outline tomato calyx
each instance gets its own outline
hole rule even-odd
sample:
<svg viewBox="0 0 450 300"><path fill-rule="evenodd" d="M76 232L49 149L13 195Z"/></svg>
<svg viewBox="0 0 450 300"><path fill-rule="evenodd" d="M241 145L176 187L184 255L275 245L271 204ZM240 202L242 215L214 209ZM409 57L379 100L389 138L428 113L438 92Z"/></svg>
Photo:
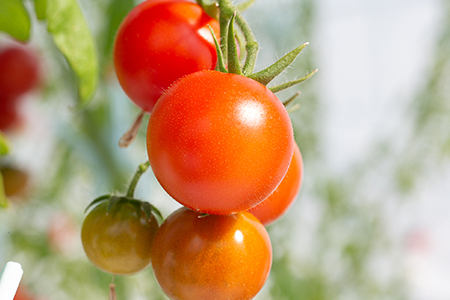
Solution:
<svg viewBox="0 0 450 300"><path fill-rule="evenodd" d="M126 195L119 196L112 194L107 194L100 196L96 198L86 207L85 212L86 213L93 207L98 205L104 202L108 202L107 213L109 213L113 207L120 203L126 202L134 205L139 215L142 208L148 220L150 220L153 214L156 218L159 224L163 222L164 218L160 210L148 202L139 200L134 198L134 192L137 184L139 180L143 173L148 169L150 165L148 161L139 165L129 185Z"/></svg>
<svg viewBox="0 0 450 300"><path fill-rule="evenodd" d="M248 24L240 13L239 7L233 5L230 0L218 0L220 14L219 19L221 34L220 48L214 33L212 34L215 41L218 60L217 66L217 70L222 72L242 75L254 80L266 86L292 64L302 51L309 43L307 42L297 47L268 67L258 72L253 72L259 46ZM306 81L314 75L319 69L315 70L298 79L287 82L276 86L268 87L271 92L276 93ZM238 48L245 46L245 60L243 66L241 66ZM290 103L299 95L297 94L285 101ZM242 4L249 5L253 2L250 0ZM234 25L235 21L239 30L240 31L236 31Z"/></svg>

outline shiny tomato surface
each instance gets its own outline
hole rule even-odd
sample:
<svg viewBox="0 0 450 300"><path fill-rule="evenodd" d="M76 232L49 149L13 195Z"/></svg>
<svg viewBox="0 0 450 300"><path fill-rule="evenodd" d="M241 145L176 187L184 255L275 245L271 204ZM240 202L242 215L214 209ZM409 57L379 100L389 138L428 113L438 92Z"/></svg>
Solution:
<svg viewBox="0 0 450 300"><path fill-rule="evenodd" d="M292 126L287 111L277 97L265 86L244 76L213 71L201 71L184 77L172 85L159 100L150 117L147 134L147 149L152 169L161 186L176 200L185 206L204 213L224 215L247 210L263 201L274 191L286 174L293 154L294 142Z"/></svg>
<svg viewBox="0 0 450 300"><path fill-rule="evenodd" d="M207 15L200 6L192 2L172 0L148 0L135 7L126 17L120 26L114 43L114 63L118 79L125 92L135 104L145 111L150 112L163 91L169 87L175 80L183 76L197 71L215 68L217 57L214 42L208 25L212 27L218 37L220 32L218 22Z"/></svg>
<svg viewBox="0 0 450 300"><path fill-rule="evenodd" d="M268 278L272 260L272 250L269 237L264 227L254 216L247 212L226 216L209 215L205 216L186 208L181 208L170 215L161 226L155 238L152 250L152 265L156 279L163 290L171 299L176 300L207 299L212 300L240 300L253 299L263 286Z"/></svg>
<svg viewBox="0 0 450 300"><path fill-rule="evenodd" d="M299 194L303 178L303 162L300 150L296 144L295 144L293 156L288 170L283 180L277 188L266 200L249 210L249 212L254 215L266 226L272 223L285 214Z"/></svg>

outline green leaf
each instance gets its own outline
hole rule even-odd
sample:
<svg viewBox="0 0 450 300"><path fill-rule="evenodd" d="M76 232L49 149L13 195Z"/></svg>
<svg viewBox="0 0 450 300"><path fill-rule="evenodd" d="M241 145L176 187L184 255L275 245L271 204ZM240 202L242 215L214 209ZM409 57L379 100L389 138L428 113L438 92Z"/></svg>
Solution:
<svg viewBox="0 0 450 300"><path fill-rule="evenodd" d="M21 0L0 0L0 31L4 31L13 37L19 40L24 42L28 40L30 36L31 22L27 11Z"/></svg>
<svg viewBox="0 0 450 300"><path fill-rule="evenodd" d="M70 67L77 77L78 84L79 108L84 107L91 99L97 87L98 79L98 59L97 52L93 38L76 0L46 0L46 13L45 13L48 31L52 36L55 44L66 59Z"/></svg>
<svg viewBox="0 0 450 300"><path fill-rule="evenodd" d="M10 150L10 144L6 136L0 131L0 156L2 156L8 154Z"/></svg>
<svg viewBox="0 0 450 300"><path fill-rule="evenodd" d="M8 203L7 198L5 194L4 189L3 179L1 173L0 174L0 208L4 208L8 207Z"/></svg>
<svg viewBox="0 0 450 300"><path fill-rule="evenodd" d="M36 16L37 16L38 20L44 20L46 17L46 12L47 0L34 0Z"/></svg>

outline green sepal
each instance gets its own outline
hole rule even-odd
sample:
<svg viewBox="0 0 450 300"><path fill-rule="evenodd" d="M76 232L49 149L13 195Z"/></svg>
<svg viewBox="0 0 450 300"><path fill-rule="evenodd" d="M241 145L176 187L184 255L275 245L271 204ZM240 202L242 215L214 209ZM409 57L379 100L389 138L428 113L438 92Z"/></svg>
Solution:
<svg viewBox="0 0 450 300"><path fill-rule="evenodd" d="M120 201L124 198L116 196L115 196L111 196L108 202L107 211L108 214L114 206Z"/></svg>
<svg viewBox="0 0 450 300"><path fill-rule="evenodd" d="M239 75L243 75L240 64L238 54L238 50L235 37L234 26L234 22L236 17L236 13L235 11L229 22L228 33L228 44L227 48L228 54L227 52L228 62L228 72L231 73Z"/></svg>
<svg viewBox="0 0 450 300"><path fill-rule="evenodd" d="M249 75L248 77L259 82L264 85L266 85L272 80L284 71L297 57L301 52L309 43L304 43L287 54L270 66L256 73Z"/></svg>
<svg viewBox="0 0 450 300"><path fill-rule="evenodd" d="M146 215L148 220L150 220L152 214L155 216L158 222L158 224L161 224L164 220L164 218L161 213L156 207L152 205L148 202L144 201L142 201L142 208L144 211Z"/></svg>
<svg viewBox="0 0 450 300"><path fill-rule="evenodd" d="M0 0L0 31L5 32L16 39L24 42L28 41L30 37L31 25L30 18L28 12L23 3L22 0Z"/></svg>
<svg viewBox="0 0 450 300"><path fill-rule="evenodd" d="M0 172L0 208L7 208L9 205L8 200L5 194L4 188L3 177L2 179L2 175Z"/></svg>
<svg viewBox="0 0 450 300"><path fill-rule="evenodd" d="M10 145L9 141L6 136L5 134L0 131L0 156L2 156L7 155L10 151L11 146Z"/></svg>
<svg viewBox="0 0 450 300"><path fill-rule="evenodd" d="M318 70L317 68L316 70L315 70L303 77L299 79L295 80L269 88L273 93L275 93L286 89L293 86L301 83L307 80L313 76Z"/></svg>
<svg viewBox="0 0 450 300"><path fill-rule="evenodd" d="M294 94L294 95L282 102L285 107L286 107L294 101L299 96L301 92L299 91Z"/></svg>
<svg viewBox="0 0 450 300"><path fill-rule="evenodd" d="M86 208L84 212L85 213L87 213L88 210L95 205L96 205L102 202L107 201L112 197L114 197L110 194L106 194L108 195L104 195L100 196L92 201Z"/></svg>
<svg viewBox="0 0 450 300"><path fill-rule="evenodd" d="M217 66L219 71L225 73L227 73L228 72L225 65L222 51L218 41L213 30L211 26L208 25L209 29L211 33L215 44L217 56Z"/></svg>
<svg viewBox="0 0 450 300"><path fill-rule="evenodd" d="M257 1L255 0L249 0L247 1L246 1L236 5L236 9L240 11L241 12L245 11L246 10Z"/></svg>
<svg viewBox="0 0 450 300"><path fill-rule="evenodd" d="M216 0L196 0L197 4L201 6L206 13L207 14L212 18L217 19L215 20L219 19L219 9L218 4Z"/></svg>
<svg viewBox="0 0 450 300"><path fill-rule="evenodd" d="M299 109L300 109L300 104L298 103L294 105L287 108L288 115L289 114L290 114Z"/></svg>

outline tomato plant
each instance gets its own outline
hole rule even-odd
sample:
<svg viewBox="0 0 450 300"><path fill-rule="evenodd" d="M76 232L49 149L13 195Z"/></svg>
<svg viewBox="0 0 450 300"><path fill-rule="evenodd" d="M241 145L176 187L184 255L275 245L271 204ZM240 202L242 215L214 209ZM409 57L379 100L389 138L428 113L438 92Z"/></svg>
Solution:
<svg viewBox="0 0 450 300"><path fill-rule="evenodd" d="M290 165L286 174L282 181L275 191L265 200L261 203L249 210L249 212L256 216L264 225L269 225L286 213L298 195L301 187L303 176L303 162L301 154L297 144L294 145L294 153Z"/></svg>
<svg viewBox="0 0 450 300"><path fill-rule="evenodd" d="M158 222L152 213L150 218L144 211L140 201L133 200L133 201L122 200L109 207L109 202L104 202L95 207L88 215L82 224L81 236L83 247L87 256L94 265L100 269L109 273L119 275L127 275L136 273L144 269L150 264L151 256L151 248L155 234L158 228Z"/></svg>
<svg viewBox="0 0 450 300"><path fill-rule="evenodd" d="M175 83L165 92L156 105L150 117L147 134L147 146L149 158L154 174L162 186L175 200L192 209L211 214L229 214L249 209L267 198L276 188L286 173L292 156L294 142L292 128L288 113L276 96L260 83L243 76L212 71L201 71L184 77Z"/></svg>
<svg viewBox="0 0 450 300"><path fill-rule="evenodd" d="M17 44L12 44L0 50L0 94L12 101L16 101L17 97L29 91L37 85L40 79L40 66L38 57L30 48Z"/></svg>
<svg viewBox="0 0 450 300"><path fill-rule="evenodd" d="M267 279L271 267L272 257L272 251L269 237L264 227L254 216L247 212L226 216L209 215L205 216L186 208L181 208L170 215L161 226L155 237L152 250L152 265L156 279L165 293L172 299L177 300L200 299L215 299L240 300L251 299L260 291Z"/></svg>
<svg viewBox="0 0 450 300"><path fill-rule="evenodd" d="M187 74L202 70L215 68L217 58L215 46L208 25L219 35L219 27L218 22L207 15L199 5L186 1L148 0L135 7L125 18L119 28L114 45L114 63L118 79L125 92L135 104L145 111L150 112L163 91L169 87L175 80Z"/></svg>

